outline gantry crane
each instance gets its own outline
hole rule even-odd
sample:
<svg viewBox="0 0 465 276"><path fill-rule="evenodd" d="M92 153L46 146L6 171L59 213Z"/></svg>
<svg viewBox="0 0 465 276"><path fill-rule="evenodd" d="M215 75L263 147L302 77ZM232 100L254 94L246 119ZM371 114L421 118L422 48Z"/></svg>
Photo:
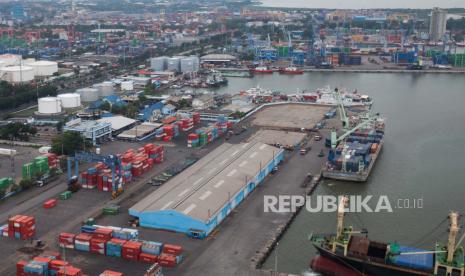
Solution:
<svg viewBox="0 0 465 276"><path fill-rule="evenodd" d="M83 151L81 152L76 152L74 157L68 157L67 163L68 169L68 185L72 184L77 178L79 173L79 162L82 161L88 163L95 163L99 162L103 163L108 166L111 170L112 180L112 195L114 198L121 194L123 190L122 179L122 166L120 158L115 155L107 155L105 156ZM75 164L75 173L72 177L72 164L73 160ZM118 181L115 180L116 169L118 169Z"/></svg>

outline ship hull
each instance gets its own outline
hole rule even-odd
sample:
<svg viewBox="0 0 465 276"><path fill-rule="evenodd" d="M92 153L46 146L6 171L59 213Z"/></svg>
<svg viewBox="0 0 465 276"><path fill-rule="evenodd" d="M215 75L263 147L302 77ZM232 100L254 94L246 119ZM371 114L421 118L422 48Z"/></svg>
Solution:
<svg viewBox="0 0 465 276"><path fill-rule="evenodd" d="M339 256L332 252L326 249L314 244L320 255L346 267L351 268L358 271L363 275L372 276L390 276L394 275L399 276L410 276L427 275L431 275L431 272L425 271L421 271L389 265L363 261L358 259L341 256Z"/></svg>

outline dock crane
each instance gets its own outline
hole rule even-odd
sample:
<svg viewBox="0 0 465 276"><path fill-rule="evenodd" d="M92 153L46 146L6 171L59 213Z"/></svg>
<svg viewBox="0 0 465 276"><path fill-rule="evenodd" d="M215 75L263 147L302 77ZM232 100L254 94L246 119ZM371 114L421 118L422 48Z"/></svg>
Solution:
<svg viewBox="0 0 465 276"><path fill-rule="evenodd" d="M344 133L338 137L335 129L331 130L330 143L331 149L334 150L339 142L342 141L351 134L360 129L367 126L370 126L380 119L379 114L371 115L368 113L361 119L362 121L356 125L354 127L350 128L349 120L347 114L345 110L343 101L342 96L337 88L335 88L334 92L333 92L338 104L338 108L340 115L342 124L342 128ZM342 169L341 169L344 173L346 170L346 160L347 159L343 158ZM363 170L365 165L362 161L359 164L359 171ZM341 155L345 156L347 152L347 149L343 149Z"/></svg>
<svg viewBox="0 0 465 276"><path fill-rule="evenodd" d="M112 180L112 197L115 198L123 192L122 177L122 166L120 158L115 155L108 155L106 156L82 151L80 152L76 152L73 157L68 157L67 163L68 183L68 188L72 189L71 185L76 182L79 172L79 162L82 161L88 163L95 163L99 162L103 163L108 166L111 170ZM75 172L72 177L72 162L76 163L74 164ZM118 175L118 183L115 178L116 168Z"/></svg>

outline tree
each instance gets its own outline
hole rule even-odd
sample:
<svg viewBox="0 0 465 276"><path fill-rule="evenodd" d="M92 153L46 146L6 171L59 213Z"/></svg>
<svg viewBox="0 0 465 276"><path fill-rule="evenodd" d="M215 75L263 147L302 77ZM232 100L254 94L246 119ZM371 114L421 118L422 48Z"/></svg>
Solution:
<svg viewBox="0 0 465 276"><path fill-rule="evenodd" d="M111 109L111 104L107 101L103 101L103 102L100 107L101 110L110 111Z"/></svg>
<svg viewBox="0 0 465 276"><path fill-rule="evenodd" d="M37 129L29 125L20 123L12 123L7 125L0 128L0 137L1 139L10 140L15 140L28 141L30 135L34 135L37 133Z"/></svg>
<svg viewBox="0 0 465 276"><path fill-rule="evenodd" d="M70 131L66 131L52 140L52 147L51 152L58 154L73 155L76 151L80 151L86 149L91 149L93 144L89 141L84 139L79 132Z"/></svg>

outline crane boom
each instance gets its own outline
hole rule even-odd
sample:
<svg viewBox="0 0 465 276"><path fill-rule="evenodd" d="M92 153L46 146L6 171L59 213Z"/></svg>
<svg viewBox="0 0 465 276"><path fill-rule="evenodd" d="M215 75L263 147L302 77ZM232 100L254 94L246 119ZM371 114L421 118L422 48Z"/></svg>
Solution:
<svg viewBox="0 0 465 276"><path fill-rule="evenodd" d="M343 140L344 139L352 133L361 128L368 125L377 119L377 117L372 117L368 119L359 124L339 137L337 137L337 135L336 131L332 131L331 134L331 148L335 148L338 142Z"/></svg>

